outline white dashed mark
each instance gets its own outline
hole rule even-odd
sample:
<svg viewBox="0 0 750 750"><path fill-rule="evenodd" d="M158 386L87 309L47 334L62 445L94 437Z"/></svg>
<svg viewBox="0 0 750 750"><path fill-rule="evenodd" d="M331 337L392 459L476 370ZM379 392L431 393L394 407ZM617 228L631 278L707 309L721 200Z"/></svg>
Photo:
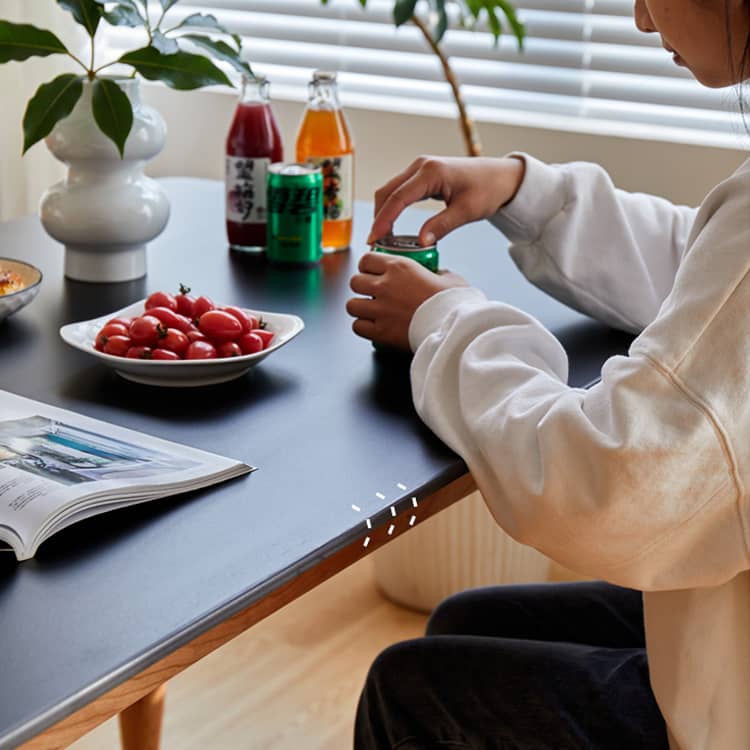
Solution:
<svg viewBox="0 0 750 750"><path fill-rule="evenodd" d="M352 504L351 506L353 510L357 512L361 512L361 508L355 504Z"/></svg>
<svg viewBox="0 0 750 750"><path fill-rule="evenodd" d="M396 510L394 506L390 506L390 509L392 517L395 517L396 515Z"/></svg>
<svg viewBox="0 0 750 750"><path fill-rule="evenodd" d="M402 491L407 489L407 488L404 484L400 483L398 483L397 486L398 489L402 490Z"/></svg>
<svg viewBox="0 0 750 750"><path fill-rule="evenodd" d="M388 530L388 535L392 535L393 532L395 528L395 525L391 524Z"/></svg>
<svg viewBox="0 0 750 750"><path fill-rule="evenodd" d="M364 541L363 546L366 547L369 545L370 541L370 536L366 537Z"/></svg>
<svg viewBox="0 0 750 750"><path fill-rule="evenodd" d="M381 500L385 500L385 495L379 492L377 492L376 495L377 498Z"/></svg>
<svg viewBox="0 0 750 750"><path fill-rule="evenodd" d="M366 519L366 524L368 529L372 529L372 526L371 519L367 518L369 519Z"/></svg>
<svg viewBox="0 0 750 750"><path fill-rule="evenodd" d="M417 508L418 506L417 498L416 497L412 497L412 503L414 508Z"/></svg>
<svg viewBox="0 0 750 750"><path fill-rule="evenodd" d="M413 526L416 521L416 516L412 515L410 519L409 524L411 526Z"/></svg>

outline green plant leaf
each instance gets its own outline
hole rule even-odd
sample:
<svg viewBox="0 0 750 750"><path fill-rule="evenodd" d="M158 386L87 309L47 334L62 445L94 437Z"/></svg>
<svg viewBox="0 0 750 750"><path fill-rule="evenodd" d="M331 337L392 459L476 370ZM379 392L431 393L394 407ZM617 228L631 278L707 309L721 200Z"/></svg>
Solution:
<svg viewBox="0 0 750 750"><path fill-rule="evenodd" d="M98 78L94 81L92 99L92 110L94 118L100 130L114 142L122 158L124 154L124 147L133 125L133 112L130 100L117 83L111 80Z"/></svg>
<svg viewBox="0 0 750 750"><path fill-rule="evenodd" d="M417 0L396 0L393 11L393 17L396 26L400 26L407 22L413 15Z"/></svg>
<svg viewBox="0 0 750 750"><path fill-rule="evenodd" d="M178 0L160 0L161 6L163 11L165 12L169 10L173 5L175 5Z"/></svg>
<svg viewBox="0 0 750 750"><path fill-rule="evenodd" d="M179 48L176 40L168 37L162 32L157 30L153 32L152 36L151 45L161 53L164 55L172 55L178 52Z"/></svg>
<svg viewBox="0 0 750 750"><path fill-rule="evenodd" d="M133 0L119 0L111 10L103 10L102 17L110 24L114 26L126 26L134 28L145 24L145 20L141 14L138 7ZM106 0L97 0L98 3L103 6Z"/></svg>
<svg viewBox="0 0 750 750"><path fill-rule="evenodd" d="M226 27L219 23L217 19L211 14L206 14L197 13L187 16L179 25L170 30L173 31L184 28L190 28L203 29L220 32L229 36L235 41L238 53L241 49L241 37L237 34L231 34Z"/></svg>
<svg viewBox="0 0 750 750"><path fill-rule="evenodd" d="M199 88L205 86L220 84L233 86L226 75L208 59L200 55L195 55L181 51L171 55L164 55L154 48L149 46L127 53L120 58L119 62L133 66L139 74L150 80L159 80L176 89L187 90Z"/></svg>
<svg viewBox="0 0 750 750"><path fill-rule="evenodd" d="M504 14L511 29L516 39L520 51L524 50L524 41L526 34L526 29L523 23L519 22L515 9L508 0L487 0L488 3L501 9Z"/></svg>
<svg viewBox="0 0 750 750"><path fill-rule="evenodd" d="M224 42L219 40L214 40L208 37L195 34L187 34L179 38L186 39L199 46L205 49L217 59L224 62L228 63L241 73L249 75L253 75L250 65L240 57L240 56L234 49Z"/></svg>
<svg viewBox="0 0 750 750"><path fill-rule="evenodd" d="M62 74L49 83L41 85L28 103L23 121L24 139L23 154L36 143L47 136L58 122L69 115L80 98L83 90L83 76L72 74Z"/></svg>
<svg viewBox="0 0 750 750"><path fill-rule="evenodd" d="M16 24L6 21L0 21L0 64L13 60L22 61L34 56L43 57L54 54L67 54L68 50L58 37L51 32L28 24Z"/></svg>
<svg viewBox="0 0 750 750"><path fill-rule="evenodd" d="M57 0L58 4L64 9L69 11L73 16L77 23L85 27L89 35L93 37L97 29L102 16L103 8L94 0Z"/></svg>
<svg viewBox="0 0 750 750"><path fill-rule="evenodd" d="M441 41L447 29L448 21L445 5L445 0L429 0L429 9L430 7L428 26L431 36L436 43Z"/></svg>

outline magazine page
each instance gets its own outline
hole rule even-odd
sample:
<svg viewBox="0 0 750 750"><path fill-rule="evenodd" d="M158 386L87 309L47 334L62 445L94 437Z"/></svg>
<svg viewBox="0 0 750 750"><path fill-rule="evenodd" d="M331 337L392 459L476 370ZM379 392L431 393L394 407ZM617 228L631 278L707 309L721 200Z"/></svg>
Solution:
<svg viewBox="0 0 750 750"><path fill-rule="evenodd" d="M158 496L160 487L179 486L185 489L205 484L208 477L227 478L251 471L251 467L237 461L160 439L0 391L0 538L16 546L8 537L8 529L27 546L49 520L77 502L92 496L102 499L123 495L123 488L136 494L144 488Z"/></svg>

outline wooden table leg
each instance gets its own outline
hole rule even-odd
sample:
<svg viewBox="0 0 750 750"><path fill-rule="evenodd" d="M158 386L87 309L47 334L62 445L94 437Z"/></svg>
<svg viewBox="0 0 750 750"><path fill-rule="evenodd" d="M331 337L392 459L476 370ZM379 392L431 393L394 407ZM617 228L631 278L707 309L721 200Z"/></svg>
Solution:
<svg viewBox="0 0 750 750"><path fill-rule="evenodd" d="M121 744L122 750L159 750L162 719L166 692L166 683L164 683L119 714L119 721Z"/></svg>

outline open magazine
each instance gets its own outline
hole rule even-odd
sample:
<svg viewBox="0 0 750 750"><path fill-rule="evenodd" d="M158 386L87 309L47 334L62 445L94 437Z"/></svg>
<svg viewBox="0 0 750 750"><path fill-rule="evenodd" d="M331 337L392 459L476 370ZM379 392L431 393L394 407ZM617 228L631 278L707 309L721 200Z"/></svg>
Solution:
<svg viewBox="0 0 750 750"><path fill-rule="evenodd" d="M89 418L0 390L0 550L6 544L14 551L18 560L28 559L34 556L40 544L58 531L85 518L122 507L200 488L251 472L254 468L240 462Z"/></svg>

